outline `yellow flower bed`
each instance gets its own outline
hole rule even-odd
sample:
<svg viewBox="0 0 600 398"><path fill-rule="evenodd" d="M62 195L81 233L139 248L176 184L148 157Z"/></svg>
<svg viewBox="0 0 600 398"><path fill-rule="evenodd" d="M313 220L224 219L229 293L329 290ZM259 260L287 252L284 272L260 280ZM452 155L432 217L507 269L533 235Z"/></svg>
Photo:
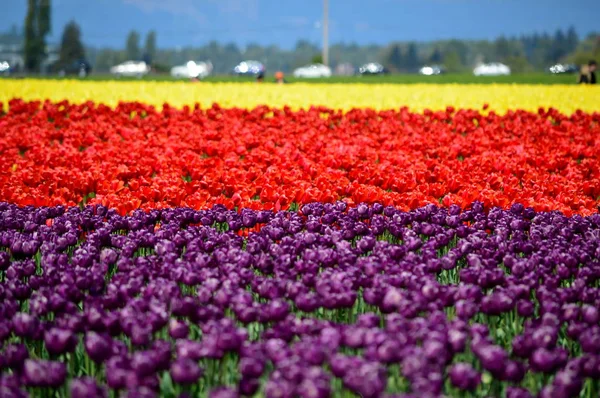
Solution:
<svg viewBox="0 0 600 398"><path fill-rule="evenodd" d="M204 108L215 102L225 107L252 107L263 104L279 107L288 105L294 108L322 105L334 108L372 107L378 109L387 109L408 106L411 110L420 111L427 108L434 110L450 107L481 109L486 102L496 112L504 112L508 109L536 110L540 107L552 107L569 114L579 109L589 112L600 110L600 91L597 87L570 85L503 85L413 84L409 85L389 84L304 84L300 83L285 85L246 83L167 82L44 80L27 79L21 80L1 79L0 84L0 101L7 103L11 98L61 100L80 102L88 100L113 106L120 101L138 101L159 106L165 103L178 107L200 103Z"/></svg>

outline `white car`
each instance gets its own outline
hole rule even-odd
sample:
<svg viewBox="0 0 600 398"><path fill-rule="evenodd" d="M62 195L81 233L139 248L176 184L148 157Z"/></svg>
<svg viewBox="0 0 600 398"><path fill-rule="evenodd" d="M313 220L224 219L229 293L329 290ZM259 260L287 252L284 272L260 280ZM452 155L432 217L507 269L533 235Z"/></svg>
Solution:
<svg viewBox="0 0 600 398"><path fill-rule="evenodd" d="M331 68L322 64L313 64L295 69L292 75L297 78L318 78L329 77L332 75Z"/></svg>
<svg viewBox="0 0 600 398"><path fill-rule="evenodd" d="M234 67L233 72L235 75L242 76L256 76L262 74L264 75L265 71L265 67L261 62L252 60L243 61Z"/></svg>
<svg viewBox="0 0 600 398"><path fill-rule="evenodd" d="M419 74L426 76L439 75L443 73L444 72L443 68L437 65L433 65L429 66L427 65L419 69Z"/></svg>
<svg viewBox="0 0 600 398"><path fill-rule="evenodd" d="M477 66L473 71L475 76L493 76L510 75L511 71L509 67L501 63L491 63L487 64L482 64Z"/></svg>
<svg viewBox="0 0 600 398"><path fill-rule="evenodd" d="M142 61L127 61L123 63L112 67L110 69L111 74L113 74L119 77L136 77L140 78L150 72L150 66Z"/></svg>
<svg viewBox="0 0 600 398"><path fill-rule="evenodd" d="M212 71L213 67L211 62L201 62L189 61L184 65L176 66L171 69L171 76L178 78L189 78L187 79L196 78L201 79L207 77Z"/></svg>
<svg viewBox="0 0 600 398"><path fill-rule="evenodd" d="M8 62L6 61L0 61L0 74L9 74L10 72L10 66Z"/></svg>
<svg viewBox="0 0 600 398"><path fill-rule="evenodd" d="M378 63L374 62L369 62L369 63L362 65L359 69L359 73L361 76L378 75L384 75L388 73L387 69L382 65Z"/></svg>

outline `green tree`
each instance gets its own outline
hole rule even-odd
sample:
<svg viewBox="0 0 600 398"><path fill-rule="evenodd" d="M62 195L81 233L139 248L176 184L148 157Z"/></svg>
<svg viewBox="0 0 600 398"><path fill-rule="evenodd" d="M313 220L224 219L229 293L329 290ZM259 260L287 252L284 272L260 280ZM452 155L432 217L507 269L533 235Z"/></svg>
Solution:
<svg viewBox="0 0 600 398"><path fill-rule="evenodd" d="M314 64L322 64L323 62L322 54L321 56L320 54L312 57L311 62Z"/></svg>
<svg viewBox="0 0 600 398"><path fill-rule="evenodd" d="M579 42L579 37L574 27L572 26L568 29L567 34L567 50L568 52L572 52L576 49Z"/></svg>
<svg viewBox="0 0 600 398"><path fill-rule="evenodd" d="M498 59L497 61L503 61L507 59L507 58L511 56L511 52L509 40L502 36L495 41L495 54Z"/></svg>
<svg viewBox="0 0 600 398"><path fill-rule="evenodd" d="M461 62L460 56L457 51L450 51L444 55L444 65L448 72L453 73L461 72L464 68Z"/></svg>
<svg viewBox="0 0 600 398"><path fill-rule="evenodd" d="M420 61L418 55L416 43L412 42L408 45L408 47L406 55L406 67L407 69L412 71L419 67L420 63Z"/></svg>
<svg viewBox="0 0 600 398"><path fill-rule="evenodd" d="M28 0L28 5L27 12L24 24L25 28L24 56L25 68L30 71L36 71L39 65L38 62L39 52L37 40L37 33L35 21L36 19L36 11L37 5L35 0Z"/></svg>
<svg viewBox="0 0 600 398"><path fill-rule="evenodd" d="M45 48L45 36L50 33L51 28L50 21L50 15L51 9L50 4L50 0L39 0L37 25L38 23L38 36L41 43Z"/></svg>
<svg viewBox="0 0 600 398"><path fill-rule="evenodd" d="M510 56L504 60L509 67L511 68L511 72L522 73L531 71L531 66L527 60L526 56Z"/></svg>
<svg viewBox="0 0 600 398"><path fill-rule="evenodd" d="M46 45L45 38L50 31L50 0L28 0L28 5L25 20L25 32L24 55L25 66L28 71L33 72L38 72L45 57Z"/></svg>
<svg viewBox="0 0 600 398"><path fill-rule="evenodd" d="M118 51L110 49L101 49L98 53L96 57L94 66L97 71L101 71L105 72L109 70L113 66L122 62L125 60L125 55L123 51Z"/></svg>
<svg viewBox="0 0 600 398"><path fill-rule="evenodd" d="M85 57L85 52L84 47L81 41L81 34L79 26L73 20L65 26L62 37L59 58L59 65L63 67L73 62Z"/></svg>
<svg viewBox="0 0 600 398"><path fill-rule="evenodd" d="M577 50L568 57L569 61L578 65L582 65L587 63L590 59L600 60L600 35L590 34L586 39L581 41L578 46Z"/></svg>
<svg viewBox="0 0 600 398"><path fill-rule="evenodd" d="M429 58L429 62L433 64L438 64L442 62L442 54L439 48L440 47L435 47L434 51L433 52Z"/></svg>
<svg viewBox="0 0 600 398"><path fill-rule="evenodd" d="M135 31L131 31L128 36L126 42L126 55L129 60L140 60L140 45L139 47L140 38L139 34Z"/></svg>
<svg viewBox="0 0 600 398"><path fill-rule="evenodd" d="M147 34L144 49L144 61L150 64L153 62L156 54L156 32L153 30Z"/></svg>
<svg viewBox="0 0 600 398"><path fill-rule="evenodd" d="M404 60L402 55L402 51L399 44L394 44L389 51L387 58L385 63L389 66L390 69L398 71L402 69L404 65Z"/></svg>
<svg viewBox="0 0 600 398"><path fill-rule="evenodd" d="M560 29L556 31L554 36L552 45L550 51L550 58L552 62L557 62L561 60L565 56L569 50L568 49L569 43L567 42L567 38Z"/></svg>
<svg viewBox="0 0 600 398"><path fill-rule="evenodd" d="M445 55L455 51L458 56L460 61L460 65L466 65L468 62L469 53L470 53L469 45L464 41L454 39L444 43L444 47L442 51Z"/></svg>

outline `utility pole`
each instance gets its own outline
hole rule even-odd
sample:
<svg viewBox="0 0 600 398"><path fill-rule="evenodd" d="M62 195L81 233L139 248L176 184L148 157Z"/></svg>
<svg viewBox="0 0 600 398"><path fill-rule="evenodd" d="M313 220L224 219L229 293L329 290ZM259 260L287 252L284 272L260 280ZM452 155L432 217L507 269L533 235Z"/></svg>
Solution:
<svg viewBox="0 0 600 398"><path fill-rule="evenodd" d="M329 62L329 57L328 34L328 0L323 0L323 25L322 23L323 31L323 38L322 59L324 65L328 66Z"/></svg>

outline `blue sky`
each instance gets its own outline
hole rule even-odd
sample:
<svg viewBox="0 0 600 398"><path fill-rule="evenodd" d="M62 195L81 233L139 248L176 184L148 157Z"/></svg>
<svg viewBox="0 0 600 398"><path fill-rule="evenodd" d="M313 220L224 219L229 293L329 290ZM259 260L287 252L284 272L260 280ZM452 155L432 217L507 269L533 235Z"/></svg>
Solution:
<svg viewBox="0 0 600 398"><path fill-rule="evenodd" d="M321 30L322 0L53 0L52 32L51 41L58 41L63 27L72 18L82 26L83 38L87 45L123 47L126 35L132 28L144 34L151 29L156 29L159 47L196 46L215 40L222 42L234 42L241 46L251 43L278 45L289 49L301 38L320 44ZM589 0L330 0L330 41L363 44L410 40L425 41L454 38L465 39L491 39L503 34L510 35L555 30L573 25L582 36L599 27L600 2ZM22 26L27 0L0 0L0 26L4 31L14 24Z"/></svg>

